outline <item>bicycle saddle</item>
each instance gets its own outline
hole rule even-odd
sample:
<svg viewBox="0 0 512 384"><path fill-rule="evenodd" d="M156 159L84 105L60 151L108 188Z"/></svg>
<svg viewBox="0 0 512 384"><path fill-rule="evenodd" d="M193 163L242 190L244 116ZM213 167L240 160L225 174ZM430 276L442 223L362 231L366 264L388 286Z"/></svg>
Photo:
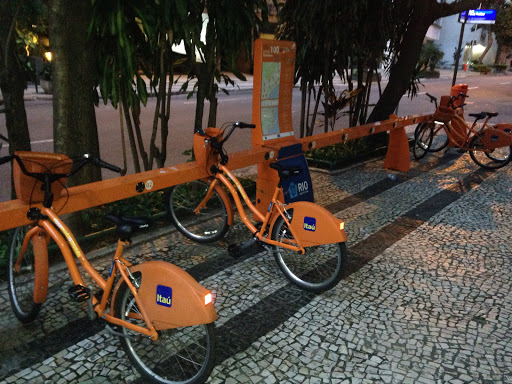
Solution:
<svg viewBox="0 0 512 384"><path fill-rule="evenodd" d="M125 217L114 214L106 214L105 219L115 224L118 235L121 240L129 240L130 237L136 230L148 228L153 222L152 218L142 217Z"/></svg>
<svg viewBox="0 0 512 384"><path fill-rule="evenodd" d="M483 119L487 117L489 118L494 117L499 115L499 113L483 112L479 112L481 113L473 114L469 114L469 116L474 117L479 120L479 119Z"/></svg>
<svg viewBox="0 0 512 384"><path fill-rule="evenodd" d="M284 179L301 173L302 169L301 167L293 166L288 166L280 164L276 162L270 164L270 168L277 170L278 172L279 177Z"/></svg>

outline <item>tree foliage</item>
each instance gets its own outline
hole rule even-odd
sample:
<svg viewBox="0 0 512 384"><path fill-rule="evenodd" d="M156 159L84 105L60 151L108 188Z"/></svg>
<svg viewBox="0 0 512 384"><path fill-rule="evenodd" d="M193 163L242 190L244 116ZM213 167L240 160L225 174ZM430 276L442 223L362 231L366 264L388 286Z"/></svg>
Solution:
<svg viewBox="0 0 512 384"><path fill-rule="evenodd" d="M496 37L498 43L502 46L507 46L512 47L512 3L502 1L502 3L497 10L496 21L492 29Z"/></svg>
<svg viewBox="0 0 512 384"><path fill-rule="evenodd" d="M308 135L312 134L318 110L319 98L323 96L324 111L329 111L334 106L330 101L336 100L333 79L336 75L348 82L348 91L359 90L351 102L351 125L363 123L366 116L371 82L380 63L386 59L385 52L396 44L398 32L404 27L402 14L411 1L398 2L390 0L377 2L328 0L320 2L312 2L305 0L288 0L280 12L280 27L278 33L279 39L290 40L297 42L296 79L300 79L303 98L303 105L301 123L301 135ZM323 112L325 130L329 125L329 117L334 114ZM312 96L315 100L312 114L310 113ZM357 80L354 85L352 79Z"/></svg>
<svg viewBox="0 0 512 384"><path fill-rule="evenodd" d="M189 69L188 80L198 79L193 91L197 89L196 125L201 125L205 98L210 101L209 125L215 125L217 104L216 97L221 82L232 83L232 81L221 73L221 68L230 70L241 79L245 78L236 69L235 61L242 49L249 53L252 46L252 28L261 23L255 12L258 7L266 7L264 0L246 0L233 2L228 0L209 1L201 0L153 0L146 2L136 0L96 1L92 4L94 9L89 35L98 37L98 80L101 96L105 102L111 102L114 107L118 106L127 132L136 173L141 170L140 159L145 170L151 169L155 160L160 168L165 162L169 129L171 92L174 71L173 66L176 62ZM148 152L142 136L139 117L142 104L146 105L149 92L145 79L149 79L149 85L155 92L157 100ZM184 42L187 54L185 59L178 57L172 50L172 45ZM202 16L206 10L209 20L206 32L206 43L201 42ZM196 64L196 50L201 53L201 62ZM155 144L160 131L160 148Z"/></svg>
<svg viewBox="0 0 512 384"><path fill-rule="evenodd" d="M217 105L218 105L216 96L220 89L226 93L221 84L234 85L234 81L224 74L222 70L231 71L238 79L245 80L244 75L237 70L236 61L244 52L246 57L251 57L252 44L254 39L253 32L259 28L268 18L267 3L263 0L217 0L213 1L201 0L208 15L208 23L206 29L206 42L199 45L201 60L192 66L188 79L198 78L193 90L197 90L197 103L194 129L202 126L205 99L210 102L210 107L208 121L208 126L216 126ZM261 20L257 14L258 9L261 14Z"/></svg>
<svg viewBox="0 0 512 384"><path fill-rule="evenodd" d="M434 71L436 67L439 62L444 56L444 52L442 52L436 44L431 41L427 41L429 42L424 43L420 52L420 56L418 62L418 67L419 71L429 70Z"/></svg>
<svg viewBox="0 0 512 384"><path fill-rule="evenodd" d="M140 158L145 170L151 169L155 158L160 166L165 160L165 146L168 129L170 98L170 90L166 89L167 75L172 71L173 57L170 46L184 39L187 45L196 46L199 40L202 8L198 1L176 0L156 0L145 2L134 0L98 1L93 2L93 15L89 31L91 37L96 35L98 39L97 57L100 92L104 102L110 101L114 107L118 107L126 125L135 171L141 172ZM146 105L149 93L145 78L149 79L154 90L159 85L157 93L158 100L155 116L154 128L150 144L150 153L148 154L141 132L140 121L140 113L141 105ZM161 119L163 145L161 149L156 148L156 135L159 119Z"/></svg>
<svg viewBox="0 0 512 384"><path fill-rule="evenodd" d="M9 144L9 149L11 153L18 150L31 150L30 139L26 114L23 97L24 91L26 87L28 66L26 46L24 39L19 37L34 32L33 25L38 24L39 18L43 10L43 2L36 0L5 0L0 2L0 87L3 97Z"/></svg>
<svg viewBox="0 0 512 384"><path fill-rule="evenodd" d="M377 2L364 1L330 0L315 2L304 0L288 0L280 12L280 23L279 38L297 42L297 57L296 78L301 81L302 102L301 135L311 135L318 111L320 93L324 98L324 105L329 106L329 100L337 100L333 95L332 79L336 74L348 82L348 90L361 89L356 98L352 99L350 121L351 125L387 119L396 108L401 98L408 90L414 92L417 88L415 76L424 38L429 27L435 20L479 6L480 0L456 0L449 3L442 0L406 0L402 1L384 0ZM389 74L389 82L369 117L367 119L370 84L379 63L384 63ZM324 122L325 130L329 126L327 117ZM353 77L358 83L352 84ZM312 95L315 100L311 107ZM333 114L323 113L326 117Z"/></svg>
<svg viewBox="0 0 512 384"><path fill-rule="evenodd" d="M478 0L455 0L450 3L440 0L417 0L408 2L398 9L401 21L395 34L395 39L389 50L389 82L369 117L368 122L388 119L398 105L403 95L409 90L414 89L414 78L416 66L419 58L424 38L429 27L437 19L477 7L482 2Z"/></svg>

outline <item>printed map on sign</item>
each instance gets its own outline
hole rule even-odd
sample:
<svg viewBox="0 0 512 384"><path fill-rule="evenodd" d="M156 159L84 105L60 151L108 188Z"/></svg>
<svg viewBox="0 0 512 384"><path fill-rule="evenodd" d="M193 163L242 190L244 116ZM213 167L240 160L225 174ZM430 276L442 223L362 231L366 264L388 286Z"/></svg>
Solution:
<svg viewBox="0 0 512 384"><path fill-rule="evenodd" d="M261 98L261 123L263 136L266 136L280 133L278 117L279 93L281 70L281 62L262 62L262 75Z"/></svg>

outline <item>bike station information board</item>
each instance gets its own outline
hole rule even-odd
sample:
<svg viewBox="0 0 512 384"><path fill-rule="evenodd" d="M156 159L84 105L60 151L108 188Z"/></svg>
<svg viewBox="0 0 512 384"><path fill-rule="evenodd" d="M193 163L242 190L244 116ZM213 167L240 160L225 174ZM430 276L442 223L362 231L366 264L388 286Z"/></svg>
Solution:
<svg viewBox="0 0 512 384"><path fill-rule="evenodd" d="M253 146L265 145L288 140L294 140L294 135L292 123L292 92L294 83L295 57L296 44L294 42L258 39L255 41L253 89L253 105L252 120L258 129L253 130L252 139Z"/></svg>
<svg viewBox="0 0 512 384"><path fill-rule="evenodd" d="M279 147L288 141L294 142L295 140L292 122L292 96L294 80L296 43L295 42L258 39L255 41L254 56L253 99L252 121L256 126L252 133L252 143L253 147L265 146L277 149L270 152L275 160ZM269 168L269 164L258 164L258 170L256 200L256 207L261 211L265 211L269 203L278 180L276 172Z"/></svg>

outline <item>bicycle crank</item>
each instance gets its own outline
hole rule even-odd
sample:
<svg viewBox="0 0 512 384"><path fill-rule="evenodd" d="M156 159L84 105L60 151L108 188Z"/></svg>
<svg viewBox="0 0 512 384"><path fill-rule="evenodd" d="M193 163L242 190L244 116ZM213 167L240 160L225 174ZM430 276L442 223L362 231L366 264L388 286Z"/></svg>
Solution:
<svg viewBox="0 0 512 384"><path fill-rule="evenodd" d="M237 245L238 244L232 244L228 246L228 252L232 258L238 258L242 256L244 251L251 247L254 244L258 242L258 238L254 237L241 244Z"/></svg>

